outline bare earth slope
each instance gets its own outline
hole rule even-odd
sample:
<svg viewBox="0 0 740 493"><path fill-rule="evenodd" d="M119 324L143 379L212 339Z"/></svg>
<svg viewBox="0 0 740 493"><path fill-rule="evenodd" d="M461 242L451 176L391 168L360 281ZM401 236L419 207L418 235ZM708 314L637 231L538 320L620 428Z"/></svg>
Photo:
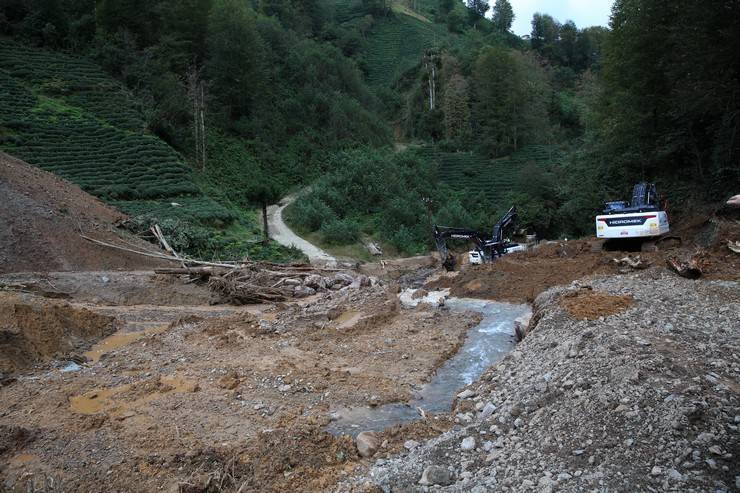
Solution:
<svg viewBox="0 0 740 493"><path fill-rule="evenodd" d="M129 269L145 268L160 265L158 261L92 244L79 236L80 230L100 240L120 243L120 237L115 231L115 223L124 218L122 214L69 182L6 154L0 152L0 273L31 271L51 271Z"/></svg>

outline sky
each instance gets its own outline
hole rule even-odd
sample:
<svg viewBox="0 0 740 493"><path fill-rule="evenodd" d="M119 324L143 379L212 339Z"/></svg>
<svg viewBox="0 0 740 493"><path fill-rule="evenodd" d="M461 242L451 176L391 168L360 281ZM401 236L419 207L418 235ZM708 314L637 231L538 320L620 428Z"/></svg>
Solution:
<svg viewBox="0 0 740 493"><path fill-rule="evenodd" d="M510 0L515 14L515 19L511 30L518 35L531 34L531 21L534 13L539 12L549 14L561 23L572 19L579 28L597 25L607 26L608 24L613 0ZM496 0L488 0L492 7Z"/></svg>

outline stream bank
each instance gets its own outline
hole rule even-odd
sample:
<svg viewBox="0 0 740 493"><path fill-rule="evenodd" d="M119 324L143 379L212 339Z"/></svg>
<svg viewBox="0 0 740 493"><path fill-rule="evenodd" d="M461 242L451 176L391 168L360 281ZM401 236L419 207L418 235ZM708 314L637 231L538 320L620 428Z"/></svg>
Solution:
<svg viewBox="0 0 740 493"><path fill-rule="evenodd" d="M740 284L732 281L690 281L656 268L637 273L587 280L543 292L535 301L537 326L519 345L468 388L453 412L471 419L391 460L380 459L339 485L336 491L443 491L448 492L524 491L736 491L740 486L738 471L740 410L738 356L740 352ZM594 292L620 299L630 297L633 303L591 319L570 314L566 300L591 296ZM489 416L475 410L482 405L494 410Z"/></svg>
<svg viewBox="0 0 740 493"><path fill-rule="evenodd" d="M530 312L528 305L501 303L482 300L455 298L446 298L447 292L428 292L424 298L414 298L414 290L408 290L399 296L405 306L415 306L421 303L433 304L444 298L443 308L454 313L477 313L483 316L479 324L468 329L463 346L437 370L429 382L407 403L396 402L374 407L346 407L335 409L332 413L333 421L327 430L336 435L343 434L354 436L363 431L381 431L396 425L408 423L422 419L422 415L449 412L458 390L476 381L484 371L510 351L515 345L514 328L515 320Z"/></svg>

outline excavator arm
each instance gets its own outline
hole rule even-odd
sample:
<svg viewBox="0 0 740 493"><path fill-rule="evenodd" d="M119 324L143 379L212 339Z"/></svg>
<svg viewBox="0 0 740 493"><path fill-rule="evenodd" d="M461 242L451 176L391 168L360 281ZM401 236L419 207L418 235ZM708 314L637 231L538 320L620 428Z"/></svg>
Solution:
<svg viewBox="0 0 740 493"><path fill-rule="evenodd" d="M450 254L447 244L447 239L460 239L474 242L478 251L482 253L486 261L492 261L497 257L505 254L507 245L504 236L504 232L512 226L517 217L516 208L512 207L501 218L494 226L490 238L484 233L471 229L439 226L434 225L434 230L435 242L440 255L441 261L447 270L453 270L455 261L454 256Z"/></svg>

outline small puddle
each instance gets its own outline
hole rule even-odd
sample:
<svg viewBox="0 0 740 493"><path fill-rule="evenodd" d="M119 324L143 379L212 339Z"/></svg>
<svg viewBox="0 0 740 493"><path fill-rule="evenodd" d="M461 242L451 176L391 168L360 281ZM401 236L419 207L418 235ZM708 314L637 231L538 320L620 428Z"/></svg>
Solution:
<svg viewBox="0 0 740 493"><path fill-rule="evenodd" d="M337 329L345 329L350 328L357 324L357 323L365 315L361 312L352 310L348 310L339 315L334 321L337 325Z"/></svg>
<svg viewBox="0 0 740 493"><path fill-rule="evenodd" d="M146 336L165 332L169 325L160 325L142 331L132 332L126 332L120 331L100 341L96 344L88 351L83 354L94 363L97 363L103 355L113 350L130 344Z"/></svg>
<svg viewBox="0 0 740 493"><path fill-rule="evenodd" d="M127 384L112 388L92 390L82 395L71 397L69 401L71 410L81 414L91 415L104 411L119 415L124 412L141 405L146 404L165 395L173 393L192 393L199 390L198 382L177 376L160 376L158 382L166 388L156 387L146 392L129 402L116 401L115 396L131 389L137 384Z"/></svg>
<svg viewBox="0 0 740 493"><path fill-rule="evenodd" d="M130 385L123 385L123 386L106 389L102 389L94 390L82 395L71 397L69 401L71 409L77 413L89 415L95 414L103 410L110 405L112 396L130 388Z"/></svg>
<svg viewBox="0 0 740 493"><path fill-rule="evenodd" d="M365 430L380 431L394 425L416 421L421 418L417 408L433 413L448 412L456 394L460 388L467 386L479 378L485 370L511 350L515 344L514 335L514 320L530 311L530 306L486 301L484 300L450 298L445 301L445 306L456 312L474 311L484 316L478 325L470 329L462 348L439 369L429 383L424 386L417 396L408 403L392 403L374 408L365 407L334 409L334 415L338 418L329 425L328 430L334 434L346 434L354 436Z"/></svg>

